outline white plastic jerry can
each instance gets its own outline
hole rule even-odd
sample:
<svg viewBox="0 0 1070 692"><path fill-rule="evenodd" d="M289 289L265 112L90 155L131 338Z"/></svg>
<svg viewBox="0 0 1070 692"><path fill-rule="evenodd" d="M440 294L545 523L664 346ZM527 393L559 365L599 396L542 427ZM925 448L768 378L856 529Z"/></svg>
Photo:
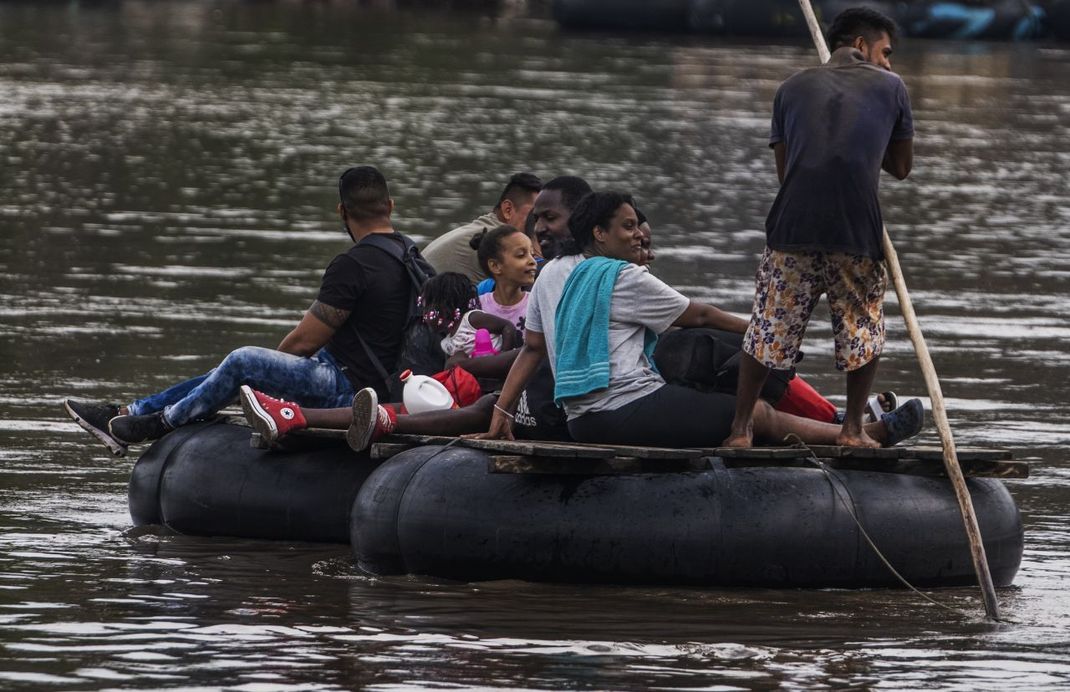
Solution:
<svg viewBox="0 0 1070 692"><path fill-rule="evenodd" d="M400 374L400 379L403 384L403 403L407 412L411 414L435 410L445 410L453 408L455 404L453 397L443 384L431 377L423 375L415 375L409 370L405 370Z"/></svg>

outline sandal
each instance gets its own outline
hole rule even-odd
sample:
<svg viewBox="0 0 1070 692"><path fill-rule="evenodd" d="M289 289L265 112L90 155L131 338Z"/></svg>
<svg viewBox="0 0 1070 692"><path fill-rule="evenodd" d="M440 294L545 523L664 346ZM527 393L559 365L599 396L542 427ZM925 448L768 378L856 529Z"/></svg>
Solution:
<svg viewBox="0 0 1070 692"><path fill-rule="evenodd" d="M875 422L881 419L882 415L895 410L898 406L898 401L896 393L892 391L886 391L868 398L866 409L866 422Z"/></svg>

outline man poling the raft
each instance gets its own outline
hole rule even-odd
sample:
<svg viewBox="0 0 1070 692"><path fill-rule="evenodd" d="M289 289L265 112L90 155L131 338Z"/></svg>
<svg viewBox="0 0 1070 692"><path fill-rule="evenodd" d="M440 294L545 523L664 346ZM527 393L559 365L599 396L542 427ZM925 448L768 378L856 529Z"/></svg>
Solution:
<svg viewBox="0 0 1070 692"><path fill-rule="evenodd" d="M904 320L921 367L930 396L933 416L940 436L943 453L944 468L953 488L969 543L971 559L976 577L981 589L986 615L993 620L1000 620L992 575L974 507L957 456L956 448L948 420L941 387L924 338L921 332L898 260L898 255L882 222L881 245L888 271L893 281ZM822 64L829 62L831 56L809 0L798 0ZM844 31L838 35L854 43L857 38ZM882 39L881 34L871 35L870 39L863 38L864 43L869 44L873 38ZM885 42L880 40L882 51Z"/></svg>
<svg viewBox="0 0 1070 692"><path fill-rule="evenodd" d="M868 8L853 8L840 13L829 32L830 42L835 48L828 65L797 72L780 86L774 101L770 141L781 186L766 221L767 243L756 276L756 290L751 319L744 341L733 426L725 446L750 447L754 406L769 370L789 368L796 362L809 318L821 295L826 293L832 317L837 368L847 372L846 414L835 444L858 447L880 446L862 428L864 406L875 377L885 338L883 302L887 281L881 241L882 222L877 190L882 168L901 180L908 175L912 166L913 119L905 84L891 69L890 58L897 29L891 20Z"/></svg>

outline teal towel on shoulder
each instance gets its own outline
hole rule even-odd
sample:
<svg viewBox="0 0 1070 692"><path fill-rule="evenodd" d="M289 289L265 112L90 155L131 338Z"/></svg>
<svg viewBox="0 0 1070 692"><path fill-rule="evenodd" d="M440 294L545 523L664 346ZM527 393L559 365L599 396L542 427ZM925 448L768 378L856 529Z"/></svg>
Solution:
<svg viewBox="0 0 1070 692"><path fill-rule="evenodd" d="M602 257L591 257L581 262L574 268L566 282L555 315L555 403L560 404L562 399L577 397L608 386L610 379L609 344L609 324L612 295L619 274L628 262Z"/></svg>

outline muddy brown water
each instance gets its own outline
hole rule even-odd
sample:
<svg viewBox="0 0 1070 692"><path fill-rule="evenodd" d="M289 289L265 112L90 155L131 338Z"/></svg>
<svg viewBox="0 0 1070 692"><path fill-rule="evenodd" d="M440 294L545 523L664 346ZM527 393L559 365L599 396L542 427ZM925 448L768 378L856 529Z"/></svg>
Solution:
<svg viewBox="0 0 1070 692"><path fill-rule="evenodd" d="M902 590L839 591L624 588L499 582L462 585L421 578L373 578L355 570L346 547L195 538L131 528L125 493L132 459L114 460L63 416L58 401L68 395L123 401L211 367L228 349L247 344L274 346L311 302L322 267L346 245L331 211L336 175L351 163L374 162L391 177L399 227L424 241L492 206L502 180L514 170L584 174L598 187L631 189L655 224L656 273L691 296L746 313L764 218L777 184L765 141L772 95L779 81L814 58L808 46L664 37L568 36L538 18L354 10L344 3L5 3L0 6L0 652L0 687L7 689L196 689L287 690L438 687L765 689L772 688L1049 689L1070 686L1070 556L1070 404L1067 311L1070 306L1070 79L1070 52L1065 45L908 42L894 56L913 98L918 129L916 171L906 182L883 180L883 206L942 380L960 445L1006 446L1033 465L1032 478L1011 485L1026 527L1025 557L1014 585L998 594L1006 623L985 623L975 588L936 590L931 595L960 612L945 612ZM924 389L892 297L888 347L879 383L906 395ZM839 393L823 318L812 327L803 369L822 389Z"/></svg>

